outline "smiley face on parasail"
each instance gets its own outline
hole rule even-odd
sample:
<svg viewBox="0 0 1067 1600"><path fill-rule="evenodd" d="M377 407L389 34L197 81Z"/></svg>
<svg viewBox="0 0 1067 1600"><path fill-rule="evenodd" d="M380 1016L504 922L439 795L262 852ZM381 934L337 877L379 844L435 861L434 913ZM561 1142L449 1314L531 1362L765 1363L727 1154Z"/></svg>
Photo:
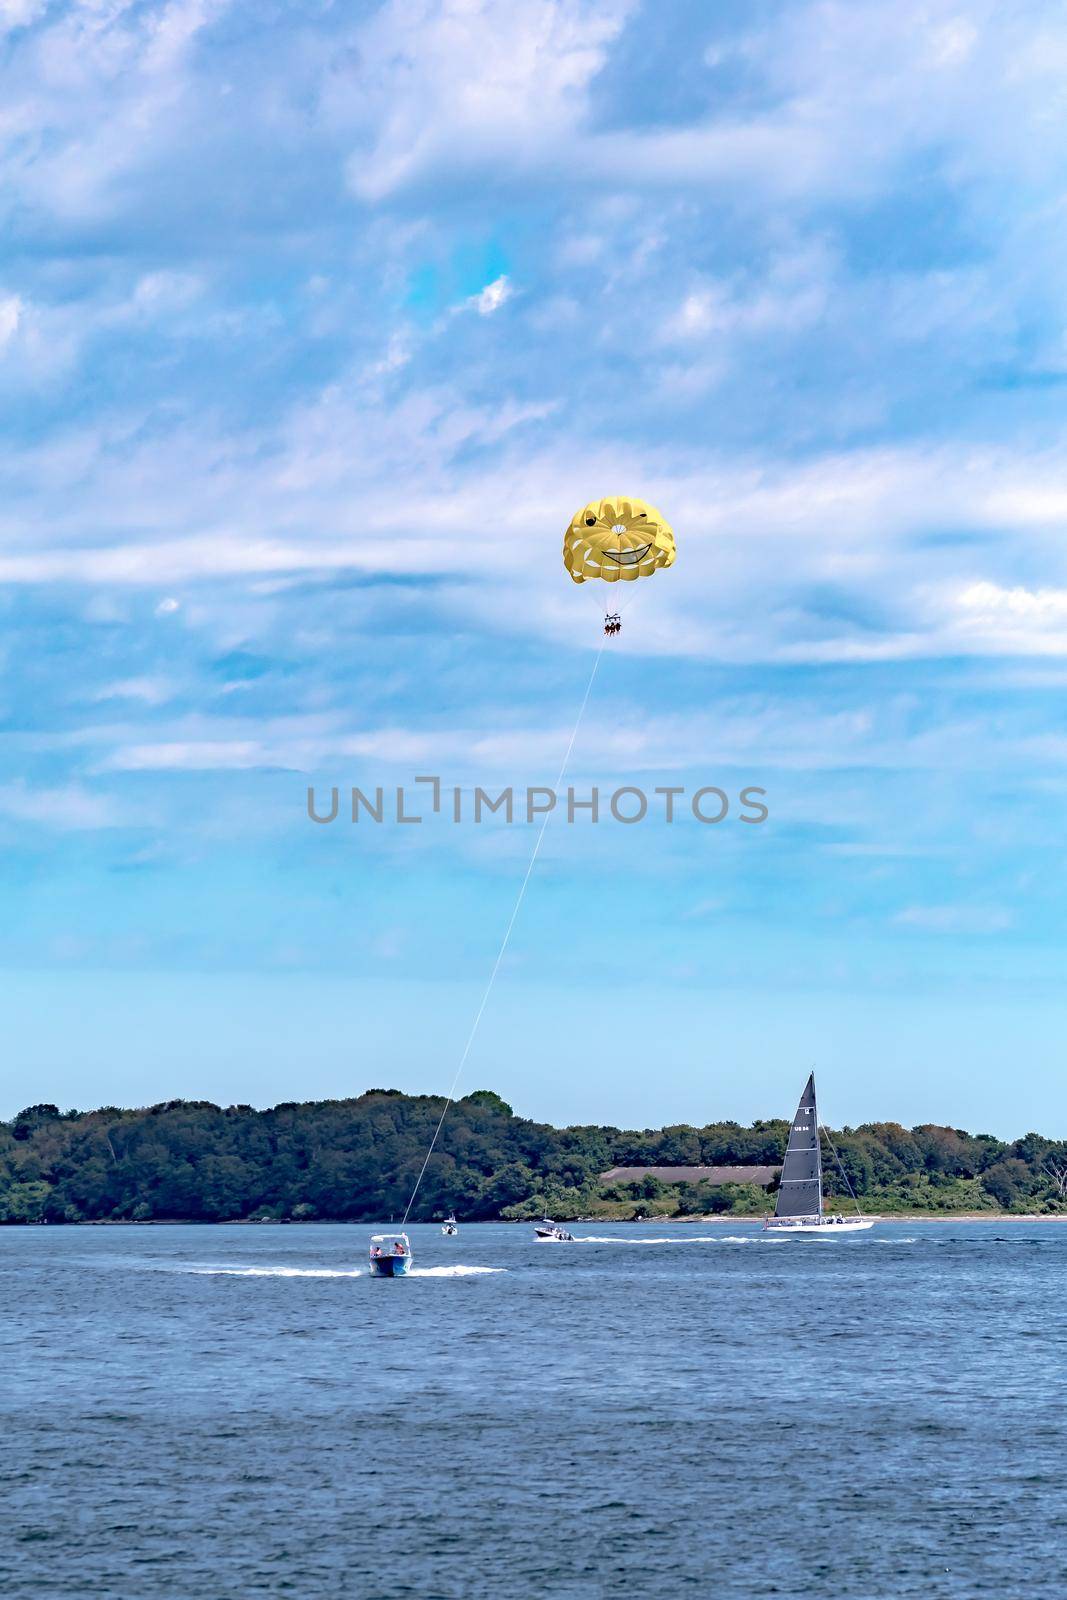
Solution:
<svg viewBox="0 0 1067 1600"><path fill-rule="evenodd" d="M616 497L591 502L576 513L564 536L563 562L575 583L597 578L610 583L648 577L658 570L673 565L676 552L672 527L653 506L639 499Z"/></svg>

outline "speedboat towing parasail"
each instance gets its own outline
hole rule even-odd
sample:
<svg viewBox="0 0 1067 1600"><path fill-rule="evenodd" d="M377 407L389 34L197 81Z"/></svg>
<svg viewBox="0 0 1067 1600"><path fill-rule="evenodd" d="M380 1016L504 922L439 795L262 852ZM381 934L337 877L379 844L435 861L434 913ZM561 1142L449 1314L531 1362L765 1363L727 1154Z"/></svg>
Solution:
<svg viewBox="0 0 1067 1600"><path fill-rule="evenodd" d="M373 1235L370 1243L369 1260L370 1274L376 1277L389 1278L407 1275L411 1267L412 1257L410 1242L406 1233Z"/></svg>

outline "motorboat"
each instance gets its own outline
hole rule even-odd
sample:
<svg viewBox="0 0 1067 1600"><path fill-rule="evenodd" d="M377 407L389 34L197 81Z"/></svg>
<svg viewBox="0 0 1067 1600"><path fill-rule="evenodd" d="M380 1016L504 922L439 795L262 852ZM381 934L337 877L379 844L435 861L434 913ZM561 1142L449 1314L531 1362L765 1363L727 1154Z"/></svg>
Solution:
<svg viewBox="0 0 1067 1600"><path fill-rule="evenodd" d="M867 1230L873 1226L873 1220L863 1216L855 1199L856 1216L824 1212L821 1137L817 1114L814 1073L811 1073L803 1092L789 1132L774 1215L765 1219L764 1230L779 1235L793 1237L841 1237ZM841 1168L846 1184L849 1179Z"/></svg>
<svg viewBox="0 0 1067 1600"><path fill-rule="evenodd" d="M450 1214L443 1224L441 1230L442 1234L449 1237L458 1235L459 1228L457 1220L453 1214Z"/></svg>
<svg viewBox="0 0 1067 1600"><path fill-rule="evenodd" d="M575 1242L572 1234L550 1219L545 1218L535 1226L535 1235L537 1239L556 1242Z"/></svg>
<svg viewBox="0 0 1067 1600"><path fill-rule="evenodd" d="M389 1278L407 1275L411 1268L412 1256L410 1242L406 1233L373 1235L370 1242L369 1265L371 1276Z"/></svg>

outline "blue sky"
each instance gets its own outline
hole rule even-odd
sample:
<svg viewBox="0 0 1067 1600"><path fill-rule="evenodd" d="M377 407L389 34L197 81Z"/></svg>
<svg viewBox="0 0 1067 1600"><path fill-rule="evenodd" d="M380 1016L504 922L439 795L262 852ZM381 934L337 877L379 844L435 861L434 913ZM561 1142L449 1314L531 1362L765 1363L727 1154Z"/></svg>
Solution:
<svg viewBox="0 0 1067 1600"><path fill-rule="evenodd" d="M599 643L598 596L570 584L559 561L563 528L585 500L620 491L651 499L675 525L679 561L641 589L600 671L571 764L575 784L762 784L772 813L766 826L551 826L464 1083L494 1086L530 1116L643 1124L787 1112L812 1061L830 1120L938 1120L1003 1133L1067 1125L1063 991L1067 645L1067 190L1067 22L1044 3L636 3L632 0L418 0L381 4L0 0L0 587L2 702L0 991L7 1025L2 1110L196 1096L263 1104L387 1085L434 1091L448 1084L533 842L523 827L314 828L303 815L307 782L374 787L437 771L448 783L552 783Z"/></svg>

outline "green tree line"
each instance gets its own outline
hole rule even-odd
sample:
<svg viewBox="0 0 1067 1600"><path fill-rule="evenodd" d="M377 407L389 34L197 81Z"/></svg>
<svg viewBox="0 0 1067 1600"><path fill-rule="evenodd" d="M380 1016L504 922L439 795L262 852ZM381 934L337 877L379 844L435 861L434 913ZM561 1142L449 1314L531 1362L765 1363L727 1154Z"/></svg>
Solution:
<svg viewBox="0 0 1067 1600"><path fill-rule="evenodd" d="M267 1110L178 1099L147 1108L60 1112L53 1104L31 1106L0 1127L0 1223L269 1219L378 1221L402 1215L445 1102L441 1098L373 1088L355 1099L281 1104ZM562 1218L733 1212L752 1215L773 1205L773 1193L750 1183L715 1190L704 1184L664 1185L652 1174L603 1187L599 1175L611 1167L633 1165L752 1165L780 1163L788 1127L786 1120L757 1121L747 1127L731 1122L636 1131L598 1126L558 1128L517 1116L496 1094L483 1089L455 1103L420 1188L411 1220L427 1220L453 1210L466 1219L516 1218L547 1212ZM1011 1143L946 1127L872 1123L830 1134L852 1189L874 1210L1067 1210L1067 1144L1031 1133ZM828 1193L848 1192L835 1160L826 1156Z"/></svg>

